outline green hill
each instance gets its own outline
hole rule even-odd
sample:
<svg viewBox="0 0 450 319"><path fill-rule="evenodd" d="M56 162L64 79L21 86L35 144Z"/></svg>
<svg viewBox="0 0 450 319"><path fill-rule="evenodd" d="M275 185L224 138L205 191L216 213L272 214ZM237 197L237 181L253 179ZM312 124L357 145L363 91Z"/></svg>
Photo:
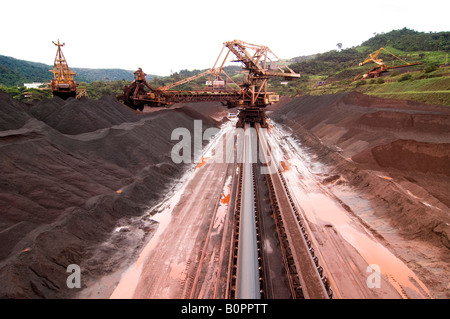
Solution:
<svg viewBox="0 0 450 319"><path fill-rule="evenodd" d="M134 78L133 71L120 69L98 69L78 68L74 68L74 70L77 74L77 82L84 82L91 83L97 81L118 81L124 79L131 82ZM146 76L151 79L153 75Z"/></svg>
<svg viewBox="0 0 450 319"><path fill-rule="evenodd" d="M25 83L34 82L50 82L52 78L52 74L48 71L53 68L53 65L46 65L46 64L21 60L6 56L0 55L0 85L9 86L21 86ZM118 69L100 69L78 68L72 68L76 72L77 82L84 82L91 83L97 81L116 81L123 80L132 81L134 78L133 71ZM148 79L154 78L149 74Z"/></svg>
<svg viewBox="0 0 450 319"><path fill-rule="evenodd" d="M450 32L426 33L412 30L405 28L400 30L394 30L390 32L376 35L363 43L359 46L340 51L334 50L315 55L310 60L303 57L303 61L295 63L290 66L294 70L303 74L312 75L317 75L340 78L345 78L349 74L361 72L370 68L370 64L364 69L357 66L371 53L383 47L409 61L422 61L425 65L432 64L444 64L446 53L450 52ZM386 61L391 61L396 58L385 54L382 58ZM339 75L343 70L346 70L345 74Z"/></svg>
<svg viewBox="0 0 450 319"><path fill-rule="evenodd" d="M394 30L390 32L378 34L366 41L362 43L361 48L368 48L372 51L382 47L390 46L403 51L443 51L450 52L450 32L442 32L428 33L415 31L407 28L404 28L400 30Z"/></svg>
<svg viewBox="0 0 450 319"><path fill-rule="evenodd" d="M378 34L364 42L359 46L339 51L334 50L308 57L302 57L291 59L298 62L289 65L293 70L301 74L300 80L291 82L286 85L282 85L279 80L271 79L269 89L284 95L314 95L335 93L355 90L374 95L393 98L417 100L421 102L450 105L450 67L442 67L445 63L447 55L450 51L450 32L424 33L405 28L386 33ZM372 62L362 66L358 65L371 54L382 47L385 48L402 59L409 62L423 62L419 65L394 70L377 79L371 79L352 81L355 77L368 71L376 65ZM379 57L389 64L399 61L393 56L383 52Z"/></svg>
<svg viewBox="0 0 450 319"><path fill-rule="evenodd" d="M450 50L450 32L419 32L407 28L377 34L358 46L342 50L333 50L308 56L302 56L291 58L290 68L302 75L300 79L286 84L279 79L269 79L269 90L288 96L329 94L354 90L374 95L393 98L416 100L429 103L450 105L450 67L442 67ZM0 86L19 86L27 82L47 82L51 81L50 65L20 60L0 55ZM129 82L133 80L133 71L118 69L93 69L73 68L77 73L77 81L89 83L86 87L90 96L97 97L110 92L119 92L124 80ZM368 71L375 66L373 62L359 67L359 63L382 46L400 58L409 62L423 62L420 65L394 70L377 79L371 79L352 81L355 77ZM163 86L199 73L205 70L182 70L166 77L147 76L153 87ZM229 76L238 83L245 78L237 65L224 67ZM181 85L179 89L190 90L204 85L204 78ZM385 62L394 63L397 58L383 52L380 56Z"/></svg>
<svg viewBox="0 0 450 319"><path fill-rule="evenodd" d="M7 86L21 86L25 83L34 82L50 82L52 75L49 71L52 67L48 65L41 63L32 62L21 60L16 59L11 57L0 55L0 84Z"/></svg>

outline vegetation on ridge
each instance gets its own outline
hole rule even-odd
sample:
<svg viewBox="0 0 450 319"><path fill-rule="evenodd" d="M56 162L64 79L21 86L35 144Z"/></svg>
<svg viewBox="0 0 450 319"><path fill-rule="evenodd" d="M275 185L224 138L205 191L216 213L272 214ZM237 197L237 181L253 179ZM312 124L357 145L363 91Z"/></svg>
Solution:
<svg viewBox="0 0 450 319"><path fill-rule="evenodd" d="M376 35L359 46L342 50L334 50L315 55L309 59L303 57L293 58L297 62L290 65L293 70L301 74L301 80L282 85L279 81L271 81L270 88L280 94L292 96L309 94L313 95L328 94L355 90L368 94L384 97L415 100L426 103L450 105L450 67L444 67L447 55L450 51L450 32L424 33L405 28L385 33ZM422 62L422 64L405 68L392 70L383 76L375 79L368 79L353 81L355 77L368 71L376 65L370 62L364 66L358 65L381 46L401 58L409 62ZM378 56L389 63L396 58L391 55L383 53Z"/></svg>
<svg viewBox="0 0 450 319"><path fill-rule="evenodd" d="M269 90L287 96L330 94L355 90L374 95L385 97L416 100L429 103L450 105L450 86L449 82L450 68L443 66L450 51L450 32L419 32L406 28L385 33L377 34L358 46L341 50L339 49L317 54L292 58L293 63L288 66L301 75L300 79L288 82L278 78L269 80ZM25 88L16 88L20 80L25 80L22 75L26 74L28 82L38 81L49 82L51 78L50 66L43 64L18 60L0 55L0 88L19 99L24 99ZM120 94L124 84L128 84L133 78L132 71L116 70L75 69L80 88L86 89L89 97L95 99L107 94ZM419 62L423 64L406 68L393 70L378 78L352 81L357 75L365 73L373 67L375 63L369 63L360 68L359 63L381 47L383 47L408 62ZM154 77L148 82L153 88L164 86L200 73L206 70L182 70L165 77ZM244 80L246 74L240 73L240 65L225 66L226 73L237 83ZM176 89L189 90L204 87L205 78L198 79L181 85ZM394 57L383 52L380 56L386 62L394 61ZM32 96L39 99L49 94L36 92Z"/></svg>

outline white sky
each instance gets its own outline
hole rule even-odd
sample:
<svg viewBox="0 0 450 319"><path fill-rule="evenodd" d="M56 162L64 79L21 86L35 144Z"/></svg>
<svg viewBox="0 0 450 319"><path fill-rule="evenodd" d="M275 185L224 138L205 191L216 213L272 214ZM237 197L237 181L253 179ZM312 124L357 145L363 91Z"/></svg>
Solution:
<svg viewBox="0 0 450 319"><path fill-rule="evenodd" d="M280 58L288 58L333 50L339 42L346 48L359 45L374 34L407 27L414 30L429 32L450 31L450 0L380 0L374 1L340 0L255 0L251 1L245 0L157 0L110 0L106 1L90 0L0 0L0 54L26 60L52 65L56 51L52 41L59 39L66 44L63 51L70 67L101 68L118 68L134 70L141 66L147 74L167 75L182 69L205 69L213 66L224 42L236 39L259 45L266 45Z"/></svg>

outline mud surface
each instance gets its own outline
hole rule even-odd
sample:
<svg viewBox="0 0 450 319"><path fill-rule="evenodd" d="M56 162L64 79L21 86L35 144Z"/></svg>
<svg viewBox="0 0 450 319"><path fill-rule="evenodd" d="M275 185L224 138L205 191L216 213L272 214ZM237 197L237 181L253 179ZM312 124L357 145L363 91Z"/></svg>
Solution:
<svg viewBox="0 0 450 319"><path fill-rule="evenodd" d="M194 119L202 119L203 129L217 125L216 121L188 107L143 114L138 114L125 107L110 96L94 101L87 99L64 101L58 98L43 101L33 106L22 104L0 92L0 206L0 298L71 298L80 290L67 288L67 265L78 264L82 268L83 287L97 277L113 271L144 242L146 237L155 227L150 219L136 219L149 207L165 196L171 184L183 174L185 166L173 164L170 155L172 148L178 141L171 141L172 130L180 126L193 131ZM129 241L126 236L131 224L142 240ZM129 225L121 229L120 224Z"/></svg>
<svg viewBox="0 0 450 319"><path fill-rule="evenodd" d="M299 97L288 102L281 108L272 112L270 116L274 121L290 129L301 144L309 149L313 158L331 168L330 174L324 177L322 183L326 185L348 185L369 199L375 208L375 218L364 220L365 216L359 216L387 246L425 281L437 298L448 298L450 271L449 267L450 231L450 144L450 108L443 106L419 104L414 102L375 98L354 92L331 95ZM394 238L390 233L399 234L404 240L389 241Z"/></svg>
<svg viewBox="0 0 450 319"><path fill-rule="evenodd" d="M123 106L112 97L105 97L97 101L86 99L64 101L58 98L43 101L33 106L20 103L0 92L0 264L0 298L74 298L80 290L67 288L67 265L78 264L82 270L82 289L96 283L101 278L127 266L128 257L137 255L157 227L157 222L143 213L157 204L171 192L171 187L185 174L186 165L174 165L169 155L175 142L171 140L172 130L180 126L193 132L193 119L202 119L203 129L219 124L230 110L219 103L207 103L176 105L169 109L145 109L143 113L137 113ZM310 153L310 158L327 166L328 173L322 180L323 187L350 187L370 201L374 214L358 211L358 203L343 201L342 205L363 222L379 240L412 269L429 288L434 298L449 298L450 194L450 109L446 107L370 97L357 93L345 93L336 95L310 96L282 100L280 104L269 107L271 118L288 130Z"/></svg>

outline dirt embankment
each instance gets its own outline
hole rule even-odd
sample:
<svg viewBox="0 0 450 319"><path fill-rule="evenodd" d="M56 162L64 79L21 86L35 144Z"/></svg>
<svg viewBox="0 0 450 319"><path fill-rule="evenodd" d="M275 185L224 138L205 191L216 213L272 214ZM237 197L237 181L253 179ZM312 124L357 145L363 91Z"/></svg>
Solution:
<svg viewBox="0 0 450 319"><path fill-rule="evenodd" d="M227 120L228 116L228 113L237 113L236 108L229 108L220 102L203 102L201 103L178 103L174 104L171 108L175 109L176 108L190 108L204 115L204 116L208 116L219 122L223 122Z"/></svg>
<svg viewBox="0 0 450 319"><path fill-rule="evenodd" d="M450 248L450 163L450 108L443 106L421 104L415 102L376 98L353 92L332 95L316 96L306 96L294 99L279 110L272 113L271 118L290 127L303 144L318 154L321 160L332 165L335 175L343 176L350 184L366 194L377 203L377 213L386 217L396 229L409 238L419 238L439 246Z"/></svg>
<svg viewBox="0 0 450 319"><path fill-rule="evenodd" d="M0 203L0 298L71 298L80 290L67 288L66 282L68 275L66 269L69 264L79 264L82 270L82 286L91 279L113 270L122 261L127 258L126 252L120 252L121 242L108 246L102 246L121 220L141 216L144 211L164 196L170 184L182 175L187 166L173 164L170 155L171 149L178 141L171 141L171 132L178 127L188 128L193 133L194 119L202 119L203 130L218 123L189 107L175 110L163 110L149 114L138 114L120 104L112 96L93 101L88 99L64 101L58 98L43 101L31 107L13 100L7 95L0 92ZM144 238L152 226L150 222L138 225Z"/></svg>

